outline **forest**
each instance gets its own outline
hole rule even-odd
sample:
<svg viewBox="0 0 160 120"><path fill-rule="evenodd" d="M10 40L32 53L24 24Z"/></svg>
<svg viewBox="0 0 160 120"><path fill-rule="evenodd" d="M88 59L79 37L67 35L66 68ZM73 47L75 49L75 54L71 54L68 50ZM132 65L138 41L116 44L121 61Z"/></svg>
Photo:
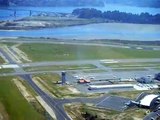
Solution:
<svg viewBox="0 0 160 120"><path fill-rule="evenodd" d="M152 15L148 13L135 14L123 12L117 11L109 11L103 12L99 10L92 8L80 8L82 9L77 9L73 10L72 14L78 17L79 18L84 18L88 19L97 18L104 19L109 21L125 23L132 23L149 24L160 24L160 14Z"/></svg>

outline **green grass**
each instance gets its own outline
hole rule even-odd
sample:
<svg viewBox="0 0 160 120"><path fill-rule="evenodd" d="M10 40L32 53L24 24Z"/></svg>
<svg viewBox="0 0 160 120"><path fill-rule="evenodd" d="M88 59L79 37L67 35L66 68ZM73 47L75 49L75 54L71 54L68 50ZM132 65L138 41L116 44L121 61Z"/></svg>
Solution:
<svg viewBox="0 0 160 120"><path fill-rule="evenodd" d="M97 73L108 72L106 70L102 70L99 69L95 70L85 70L82 72L87 73Z"/></svg>
<svg viewBox="0 0 160 120"><path fill-rule="evenodd" d="M93 69L97 67L91 64L86 64L84 65L55 65L49 66L35 67L27 67L23 69L29 72L30 70L30 72L33 71L47 71L62 70L74 70L89 69Z"/></svg>
<svg viewBox="0 0 160 120"><path fill-rule="evenodd" d="M1 56L0 58L0 64L6 63L5 62Z"/></svg>
<svg viewBox="0 0 160 120"><path fill-rule="evenodd" d="M104 66L113 68L114 71L136 71L134 70L139 71L137 70L142 71L147 70L144 68L149 67L155 69L159 70L158 69L160 68L160 63L158 62L129 62L127 63L112 63L106 64L108 63L102 63L103 66L104 64Z"/></svg>
<svg viewBox="0 0 160 120"><path fill-rule="evenodd" d="M32 105L28 103L27 102L23 96L21 94L18 89L11 80L13 78L11 77L0 77L0 102L4 105L5 109L9 116L10 120L44 120L44 117L41 115L36 111L34 109Z"/></svg>
<svg viewBox="0 0 160 120"><path fill-rule="evenodd" d="M5 109L4 105L0 102L0 113L3 117L3 120L9 120L9 117Z"/></svg>
<svg viewBox="0 0 160 120"><path fill-rule="evenodd" d="M55 97L62 98L67 95L68 95L69 91L67 90L67 86L57 85L56 83L58 80L59 82L61 78L60 77L58 74L38 74L40 75L35 75L35 77L39 77L47 84L45 84L42 82L38 80L42 85L52 93Z"/></svg>
<svg viewBox="0 0 160 120"><path fill-rule="evenodd" d="M156 67L158 68L153 68L156 70L160 70L160 67Z"/></svg>
<svg viewBox="0 0 160 120"><path fill-rule="evenodd" d="M125 91L121 92L110 92L109 95L119 96L127 98L133 99L133 100L137 98L138 95L142 92L143 92L145 91ZM146 92L147 92L146 90L145 93Z"/></svg>
<svg viewBox="0 0 160 120"><path fill-rule="evenodd" d="M94 119L96 120L129 120L142 119L144 118L146 114L146 110L142 109L140 109L136 108L127 110L123 112L119 112L107 109L108 108L104 109L99 109L93 106L90 106L82 104L75 104L71 105L65 105L65 110L66 110L68 114L72 116L72 118L76 118L76 120L79 120L84 119L82 114L85 114L86 112L91 115L93 116L97 116L98 117Z"/></svg>
<svg viewBox="0 0 160 120"><path fill-rule="evenodd" d="M116 71L144 71L148 69L143 68L115 68L111 70Z"/></svg>
<svg viewBox="0 0 160 120"><path fill-rule="evenodd" d="M64 86L56 85L56 82L59 81L60 81L60 76L57 74L40 74L32 76L34 77L38 77L42 79L46 84L45 84L39 80L38 81L47 89L55 96L57 97L61 97L59 98L63 97L62 92L62 91L66 89L66 86Z"/></svg>
<svg viewBox="0 0 160 120"><path fill-rule="evenodd" d="M2 42L1 45L7 45L7 46L12 46L15 45L16 43L12 43L12 42ZM7 39L7 40L10 40L10 39ZM6 39L5 39L6 40Z"/></svg>
<svg viewBox="0 0 160 120"><path fill-rule="evenodd" d="M80 93L72 93L72 91L68 90L68 87L71 87L67 85L63 86L59 84L56 83L59 81L61 81L61 79L59 75L57 74L52 73L48 73L46 74L38 74L33 76L33 77L37 77L41 78L42 82L43 81L42 83L39 79L38 81L47 89L56 97L58 98L71 97L95 97L99 95L100 94L96 94L92 95L94 94L89 95Z"/></svg>
<svg viewBox="0 0 160 120"><path fill-rule="evenodd" d="M158 62L130 62L132 63L128 62L130 63L111 63L107 64L105 63L101 63L105 66L108 66L113 68L117 68L126 67L131 68L131 67L135 68L138 67L136 68L143 67L160 67L160 63Z"/></svg>
<svg viewBox="0 0 160 120"><path fill-rule="evenodd" d="M160 52L160 51L154 51L140 50L130 49L120 48L116 48L101 46L93 46L75 45L71 45L53 44L24 44L19 47L19 48L27 54L31 60L36 61L51 61L56 60L54 61L65 60L73 60L92 59L105 59L109 58L111 59L115 59L136 58L160 58L159 54Z"/></svg>
<svg viewBox="0 0 160 120"><path fill-rule="evenodd" d="M135 100L139 95L139 94L143 92L148 93L154 93L154 94L159 92L159 90L157 89L153 89L155 90L149 90L145 91L147 90L143 91L144 90L140 91L135 91L137 90L133 91L129 91L117 92L113 92L107 93L110 95L119 96L132 99Z"/></svg>
<svg viewBox="0 0 160 120"><path fill-rule="evenodd" d="M0 69L0 73L9 73L14 72L14 69L10 68L2 68L4 69Z"/></svg>
<svg viewBox="0 0 160 120"><path fill-rule="evenodd" d="M46 74L42 74L34 75L34 77L39 77L43 80L44 80L50 84L51 86L53 83L57 83L56 82L61 80L59 79L61 79L59 75L55 73L44 73Z"/></svg>

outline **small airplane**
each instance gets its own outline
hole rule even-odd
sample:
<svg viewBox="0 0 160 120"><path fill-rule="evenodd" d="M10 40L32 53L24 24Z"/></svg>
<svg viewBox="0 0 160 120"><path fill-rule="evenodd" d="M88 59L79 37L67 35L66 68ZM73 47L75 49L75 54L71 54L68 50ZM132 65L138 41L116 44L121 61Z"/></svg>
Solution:
<svg viewBox="0 0 160 120"><path fill-rule="evenodd" d="M134 107L136 107L150 110L150 113L146 116L145 117L143 120L160 120L160 94L154 94L142 93L135 99L137 100L133 101L132 100L126 103L125 104L124 108L127 109Z"/></svg>

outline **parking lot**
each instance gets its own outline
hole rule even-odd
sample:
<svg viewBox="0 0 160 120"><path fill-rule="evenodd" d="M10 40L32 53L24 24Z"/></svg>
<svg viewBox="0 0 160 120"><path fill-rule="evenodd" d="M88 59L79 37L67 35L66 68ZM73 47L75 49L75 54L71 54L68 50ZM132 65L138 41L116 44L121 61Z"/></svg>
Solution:
<svg viewBox="0 0 160 120"><path fill-rule="evenodd" d="M129 91L136 90L132 87L128 88L124 87L111 88L107 89L98 89L90 90L88 89L90 85L103 85L126 84L138 84L136 80L134 79L142 77L149 75L152 77L153 77L156 72L157 74L157 71L151 70L153 71L150 70L146 71L120 71L116 72L114 71L108 72L92 73L88 73L80 72L72 74L73 73L67 73L66 78L67 82L72 85L74 85L77 89L83 93L105 93L113 91ZM90 82L86 82L84 81L83 83L79 83L79 80L86 80Z"/></svg>

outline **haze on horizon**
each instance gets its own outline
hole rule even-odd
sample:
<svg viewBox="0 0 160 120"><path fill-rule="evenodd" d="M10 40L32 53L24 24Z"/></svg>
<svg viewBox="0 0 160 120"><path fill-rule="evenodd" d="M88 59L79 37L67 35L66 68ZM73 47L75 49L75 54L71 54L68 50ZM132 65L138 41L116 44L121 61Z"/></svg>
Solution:
<svg viewBox="0 0 160 120"><path fill-rule="evenodd" d="M160 8L160 0L37 0L39 1L35 0L0 0L0 5L3 6L103 6L107 4L118 4L134 6L147 7L151 7Z"/></svg>

